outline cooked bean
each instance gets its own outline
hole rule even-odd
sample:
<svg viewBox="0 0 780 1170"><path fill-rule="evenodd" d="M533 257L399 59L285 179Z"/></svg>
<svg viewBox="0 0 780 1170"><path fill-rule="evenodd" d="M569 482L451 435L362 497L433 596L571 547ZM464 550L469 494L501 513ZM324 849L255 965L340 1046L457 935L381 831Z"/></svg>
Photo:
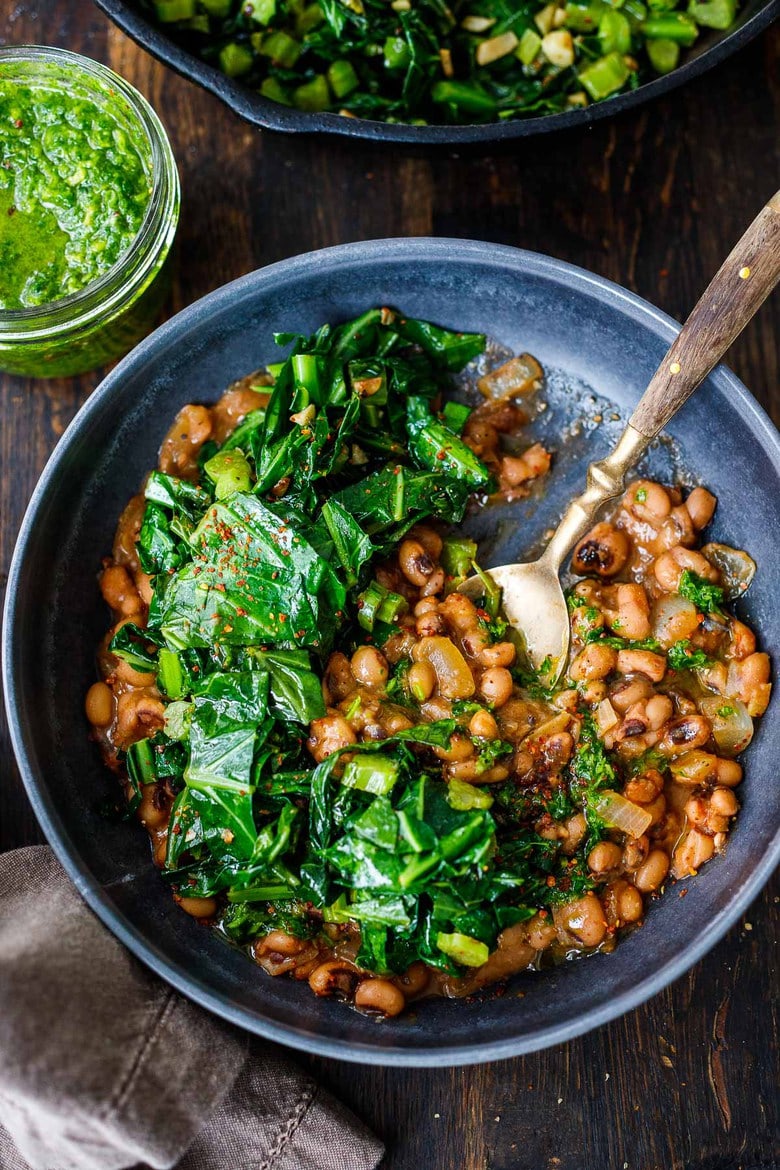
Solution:
<svg viewBox="0 0 780 1170"><path fill-rule="evenodd" d="M619 845L609 841L602 841L594 846L588 855L587 861L590 869L595 873L600 874L616 868L622 863L622 851Z"/></svg>
<svg viewBox="0 0 780 1170"><path fill-rule="evenodd" d="M111 608L123 616L127 617L139 613L143 607L143 602L127 569L119 565L109 565L102 573L100 581L100 588L104 599Z"/></svg>
<svg viewBox="0 0 780 1170"><path fill-rule="evenodd" d="M656 579L661 588L668 592L674 592L678 589L681 574L685 570L691 571L711 582L716 582L718 578L718 573L702 554L694 550L680 546L676 546L663 553L654 563L653 570Z"/></svg>
<svg viewBox="0 0 780 1170"><path fill-rule="evenodd" d="M453 592L447 596L441 604L441 612L450 627L458 634L474 628L478 626L478 617L476 609L472 602L461 593Z"/></svg>
<svg viewBox="0 0 780 1170"><path fill-rule="evenodd" d="M649 853L646 859L634 874L634 883L638 890L644 893L654 892L662 885L668 873L670 865L670 858L663 850L655 849Z"/></svg>
<svg viewBox="0 0 780 1170"><path fill-rule="evenodd" d="M352 672L349 660L343 652L337 651L330 655L325 672L326 701L339 702L355 692L355 677Z"/></svg>
<svg viewBox="0 0 780 1170"><path fill-rule="evenodd" d="M556 940L557 933L554 923L549 916L543 917L540 912L527 922L527 931L528 943L537 951L545 950Z"/></svg>
<svg viewBox="0 0 780 1170"><path fill-rule="evenodd" d="M415 540L407 539L401 543L398 555L399 566L402 572L409 582L420 587L424 585L434 572L435 562L420 542Z"/></svg>
<svg viewBox="0 0 780 1170"><path fill-rule="evenodd" d="M661 751L670 755L677 755L690 750L701 747L709 740L711 732L709 721L702 715L686 715L672 721L668 726L665 734L659 746Z"/></svg>
<svg viewBox="0 0 780 1170"><path fill-rule="evenodd" d="M613 631L630 640L642 640L650 635L650 610L648 598L644 588L641 584L619 584L616 593L617 605L616 610L607 612L607 620Z"/></svg>
<svg viewBox="0 0 780 1170"><path fill-rule="evenodd" d="M607 685L602 681L598 680L594 680L579 684L579 692L580 696L585 703L592 704L599 704L607 695Z"/></svg>
<svg viewBox="0 0 780 1170"><path fill-rule="evenodd" d="M404 995L397 985L386 979L376 978L370 978L360 982L356 990L354 1002L356 1007L369 1011L377 1012L387 1017L397 1016L404 1009L406 1002Z"/></svg>
<svg viewBox="0 0 780 1170"><path fill-rule="evenodd" d="M664 784L663 776L655 769L648 769L644 774L631 779L625 786L624 793L626 798L641 804L650 802L663 790Z"/></svg>
<svg viewBox="0 0 780 1170"><path fill-rule="evenodd" d="M364 646L355 651L351 660L351 671L357 681L370 688L382 688L389 678L389 669L387 661L382 653L373 646Z"/></svg>
<svg viewBox="0 0 780 1170"><path fill-rule="evenodd" d="M449 763L460 762L471 758L475 753L475 747L467 736L457 732L450 737L449 747L434 746L432 750L438 758Z"/></svg>
<svg viewBox="0 0 780 1170"><path fill-rule="evenodd" d="M673 703L666 694L656 694L646 701L645 710L648 721L649 728L654 731L660 730L673 715Z"/></svg>
<svg viewBox="0 0 780 1170"><path fill-rule="evenodd" d="M716 765L716 771L718 783L730 787L738 786L741 783L743 772L742 766L735 760L731 759L717 758Z"/></svg>
<svg viewBox="0 0 780 1170"><path fill-rule="evenodd" d="M739 808L739 803L730 788L724 787L716 787L712 792L710 800L711 806L718 815L729 817L734 816L737 812Z"/></svg>
<svg viewBox="0 0 780 1170"><path fill-rule="evenodd" d="M411 693L416 700L421 703L430 697L436 687L436 673L428 661L423 661L412 664L408 671L407 680Z"/></svg>
<svg viewBox="0 0 780 1170"><path fill-rule="evenodd" d="M617 909L620 919L625 923L633 923L641 920L644 910L644 904L641 894L638 889L627 882L622 884L617 894Z"/></svg>
<svg viewBox="0 0 780 1170"><path fill-rule="evenodd" d="M414 605L413 613L415 617L420 617L427 613L438 612L439 603L437 599L433 597L424 597Z"/></svg>
<svg viewBox="0 0 780 1170"><path fill-rule="evenodd" d="M727 652L729 658L744 659L756 651L756 637L747 625L733 617L730 622L730 640Z"/></svg>
<svg viewBox="0 0 780 1170"><path fill-rule="evenodd" d="M170 814L169 801L161 791L156 783L142 786L141 798L136 813L140 821L150 830L158 829L168 823Z"/></svg>
<svg viewBox="0 0 780 1170"><path fill-rule="evenodd" d="M585 948L597 947L604 939L607 926L602 905L594 893L587 893L582 897L555 907L553 914L556 925L564 943L573 939Z"/></svg>
<svg viewBox="0 0 780 1170"><path fill-rule="evenodd" d="M683 840L674 851L672 866L672 877L679 878L695 875L700 867L713 857L714 851L714 843L712 838L696 829L691 829Z"/></svg>
<svg viewBox="0 0 780 1170"><path fill-rule="evenodd" d="M419 542L436 562L439 558L443 548L443 539L435 529L425 525L418 525L413 528L409 534L410 538Z"/></svg>
<svg viewBox="0 0 780 1170"><path fill-rule="evenodd" d="M645 860L649 852L649 837L643 833L640 837L631 839L626 842L623 848L622 855L622 860L624 868L628 870L636 870Z"/></svg>
<svg viewBox="0 0 780 1170"><path fill-rule="evenodd" d="M710 521L714 513L717 503L716 497L706 489L702 487L695 487L688 496L685 505L694 526L697 530L703 529Z"/></svg>
<svg viewBox="0 0 780 1170"><path fill-rule="evenodd" d="M382 718L384 729L388 735L393 735L401 731L409 729L414 726L414 722L405 711L397 710L391 710L384 713Z"/></svg>
<svg viewBox="0 0 780 1170"><path fill-rule="evenodd" d="M92 684L85 697L85 711L87 719L93 726L106 727L111 723L113 716L113 694L110 687L103 681Z"/></svg>
<svg viewBox="0 0 780 1170"><path fill-rule="evenodd" d="M479 681L479 690L485 700L495 708L499 708L505 704L513 694L513 681L509 670L503 667L491 667L484 671Z"/></svg>
<svg viewBox="0 0 780 1170"><path fill-rule="evenodd" d="M651 524L657 524L667 516L671 509L671 502L667 491L659 484L649 480L640 480L633 483L627 488L623 501L624 507L639 519Z"/></svg>
<svg viewBox="0 0 780 1170"><path fill-rule="evenodd" d="M329 960L320 964L313 970L308 979L309 985L314 993L320 996L338 994L346 997L350 995L358 979L357 970L353 964L345 960Z"/></svg>
<svg viewBox="0 0 780 1170"><path fill-rule="evenodd" d="M445 573L441 566L437 566L424 585L422 586L420 591L423 598L432 597L440 593L444 588L446 581Z"/></svg>
<svg viewBox="0 0 780 1170"><path fill-rule="evenodd" d="M498 725L493 715L489 711L481 710L474 713L469 723L469 733L475 737L491 740L495 739L499 737L499 730Z"/></svg>
<svg viewBox="0 0 780 1170"><path fill-rule="evenodd" d="M163 703L147 691L134 690L120 694L117 699L117 711L115 741L121 747L125 749L138 740L142 739L162 729L164 722L165 708Z"/></svg>
<svg viewBox="0 0 780 1170"><path fill-rule="evenodd" d="M330 714L315 720L310 725L310 733L307 743L308 749L317 762L321 762L335 751L343 747L353 744L357 741L355 733L345 718L339 714Z"/></svg>
<svg viewBox="0 0 780 1170"><path fill-rule="evenodd" d="M569 677L575 681L599 680L607 677L616 667L618 656L615 650L611 647L596 643L589 644L574 658L569 669Z"/></svg>
<svg viewBox="0 0 780 1170"><path fill-rule="evenodd" d="M595 573L602 577L612 576L621 571L625 565L630 551L629 540L624 532L608 522L600 522L575 546L572 561L572 571L582 574Z"/></svg>
<svg viewBox="0 0 780 1170"><path fill-rule="evenodd" d="M113 679L125 682L135 687L150 687L154 685L156 678L156 674L139 671L135 669L128 663L120 659L117 662L113 672Z"/></svg>
<svg viewBox="0 0 780 1170"><path fill-rule="evenodd" d="M306 947L306 941L281 930L272 930L254 946L256 954L269 954L274 953L288 957L300 954Z"/></svg>
<svg viewBox="0 0 780 1170"><path fill-rule="evenodd" d="M480 655L480 661L482 665L487 667L498 666L509 667L514 664L516 657L516 648L511 642L506 641L495 643L484 648Z"/></svg>
<svg viewBox="0 0 780 1170"><path fill-rule="evenodd" d="M209 439L212 433L212 421L210 412L206 407L199 405L187 405L179 412L174 423L163 442L160 450L159 467L162 472L186 479L192 479L198 474L197 457L203 444Z"/></svg>
<svg viewBox="0 0 780 1170"><path fill-rule="evenodd" d="M402 975L396 977L394 981L401 989L407 999L419 995L426 990L430 982L430 968L421 961L416 961L410 965Z"/></svg>
<svg viewBox="0 0 780 1170"><path fill-rule="evenodd" d="M666 671L666 660L663 656L647 650L639 650L625 649L618 652L617 659L617 670L623 674L642 673L653 682L660 682L663 678Z"/></svg>
<svg viewBox="0 0 780 1170"><path fill-rule="evenodd" d="M217 901L213 898L189 897L181 897L177 899L179 907L193 917L197 919L211 919L217 914Z"/></svg>
<svg viewBox="0 0 780 1170"><path fill-rule="evenodd" d="M619 712L624 713L637 704L649 698L653 693L653 688L646 679L642 677L630 681L617 683L610 691L610 700L614 708Z"/></svg>
<svg viewBox="0 0 780 1170"><path fill-rule="evenodd" d="M729 681L733 678L736 682L736 696L745 703L749 715L758 716L764 713L768 705L771 692L769 656L764 652L751 653L741 661L733 661L729 673Z"/></svg>
<svg viewBox="0 0 780 1170"><path fill-rule="evenodd" d="M567 818L564 827L564 836L562 840L562 850L565 854L570 855L574 853L584 839L588 829L587 821L583 813L578 812Z"/></svg>
<svg viewBox="0 0 780 1170"><path fill-rule="evenodd" d="M415 622L415 632L419 638L438 636L444 634L446 629L444 620L440 614L433 610L429 610L417 618Z"/></svg>
<svg viewBox="0 0 780 1170"><path fill-rule="evenodd" d="M473 658L480 658L482 661L482 655L490 643L489 635L483 630L478 627L464 633L461 640L464 653Z"/></svg>

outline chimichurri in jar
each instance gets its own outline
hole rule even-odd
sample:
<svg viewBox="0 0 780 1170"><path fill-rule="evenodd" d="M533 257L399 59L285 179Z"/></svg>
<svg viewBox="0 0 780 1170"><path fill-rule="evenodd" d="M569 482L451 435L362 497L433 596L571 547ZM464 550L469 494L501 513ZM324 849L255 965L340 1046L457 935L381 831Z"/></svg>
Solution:
<svg viewBox="0 0 780 1170"><path fill-rule="evenodd" d="M43 46L0 47L0 370L31 377L66 376L91 370L121 356L153 328L167 293L168 258L178 223L180 191L176 165L165 131L145 99L120 77L94 61L60 49Z"/></svg>
<svg viewBox="0 0 780 1170"><path fill-rule="evenodd" d="M141 226L152 192L150 166L108 100L101 104L67 90L0 80L0 309L17 310L49 304L81 290L109 270L132 245Z"/></svg>

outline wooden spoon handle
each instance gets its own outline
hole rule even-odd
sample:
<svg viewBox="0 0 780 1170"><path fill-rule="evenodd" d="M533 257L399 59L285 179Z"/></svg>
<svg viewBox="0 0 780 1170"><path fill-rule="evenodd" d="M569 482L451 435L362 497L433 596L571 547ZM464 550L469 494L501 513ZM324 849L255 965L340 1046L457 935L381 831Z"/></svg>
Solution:
<svg viewBox="0 0 780 1170"><path fill-rule="evenodd" d="M706 377L761 305L780 279L780 190L768 202L736 245L709 285L688 318L657 370L630 419L630 425L646 437L651 438L658 434Z"/></svg>

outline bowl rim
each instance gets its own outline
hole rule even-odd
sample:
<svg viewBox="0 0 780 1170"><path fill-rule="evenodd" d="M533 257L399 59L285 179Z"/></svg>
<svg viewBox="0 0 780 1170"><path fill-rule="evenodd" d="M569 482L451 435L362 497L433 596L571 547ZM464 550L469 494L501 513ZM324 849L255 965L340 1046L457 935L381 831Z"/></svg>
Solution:
<svg viewBox="0 0 780 1170"><path fill-rule="evenodd" d="M321 133L377 142L449 146L506 142L550 132L591 125L662 95L707 71L747 44L774 21L780 13L780 0L765 0L755 12L697 56L686 61L670 73L643 84L636 89L588 106L550 115L477 125L451 126L441 124L419 127L405 123L393 124L366 119L348 118L332 113L306 113L272 101L253 91L182 47L125 0L94 0L98 7L120 28L150 54L175 71L219 98L241 117L255 126L283 133Z"/></svg>
<svg viewBox="0 0 780 1170"><path fill-rule="evenodd" d="M383 1047L325 1036L248 1012L209 985L198 972L168 958L113 903L80 855L55 807L44 780L38 776L25 747L15 669L21 650L16 631L18 586L28 551L34 542L38 514L54 490L62 462L81 430L103 411L125 377L144 364L149 354L169 349L182 329L248 295L257 295L280 278L297 278L319 268L358 267L379 262L475 263L508 270L518 277L534 277L599 297L670 344L680 330L677 322L642 298L609 280L567 263L541 254L497 244L442 238L410 237L352 243L310 252L263 267L216 289L173 316L131 351L102 381L65 430L43 470L21 523L9 573L2 631L2 681L12 747L32 809L55 854L89 906L130 951L173 988L226 1021L261 1036L309 1053L358 1063L402 1067L430 1067L475 1064L522 1055L566 1042L606 1023L641 1005L683 974L720 940L759 892L780 860L779 833L742 887L678 955L653 970L627 991L576 1019L488 1043L476 1041L442 1048ZM719 364L710 376L780 464L780 434L764 410L731 371Z"/></svg>

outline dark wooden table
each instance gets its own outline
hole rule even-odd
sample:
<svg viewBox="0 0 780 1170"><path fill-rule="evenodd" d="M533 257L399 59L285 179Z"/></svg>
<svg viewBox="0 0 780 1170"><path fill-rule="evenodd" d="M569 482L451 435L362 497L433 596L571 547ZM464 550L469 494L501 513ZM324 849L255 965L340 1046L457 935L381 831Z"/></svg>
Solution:
<svg viewBox="0 0 780 1170"><path fill-rule="evenodd" d="M580 134L533 140L491 159L462 153L429 156L328 140L284 138L255 132L209 96L165 70L118 32L85 0L4 0L0 5L0 43L50 43L81 51L110 65L148 96L168 127L182 173L184 200L172 310L257 267L302 251L351 240L400 235L475 237L536 249L592 269L635 290L678 318L683 316L751 217L779 184L780 28L773 29L723 66L666 99ZM373 1069L317 1059L310 1064L388 1143L387 1170L767 1170L780 1166L776 945L779 901L777 884L765 890L740 925L685 977L637 1012L564 1047L512 1061L473 1068L417 1071ZM0 377L0 586L5 583L16 531L40 470L66 424L99 380L98 373L78 380L37 383ZM730 364L780 423L780 297L775 297L732 349ZM0 729L0 849L41 840L17 775L4 724Z"/></svg>

